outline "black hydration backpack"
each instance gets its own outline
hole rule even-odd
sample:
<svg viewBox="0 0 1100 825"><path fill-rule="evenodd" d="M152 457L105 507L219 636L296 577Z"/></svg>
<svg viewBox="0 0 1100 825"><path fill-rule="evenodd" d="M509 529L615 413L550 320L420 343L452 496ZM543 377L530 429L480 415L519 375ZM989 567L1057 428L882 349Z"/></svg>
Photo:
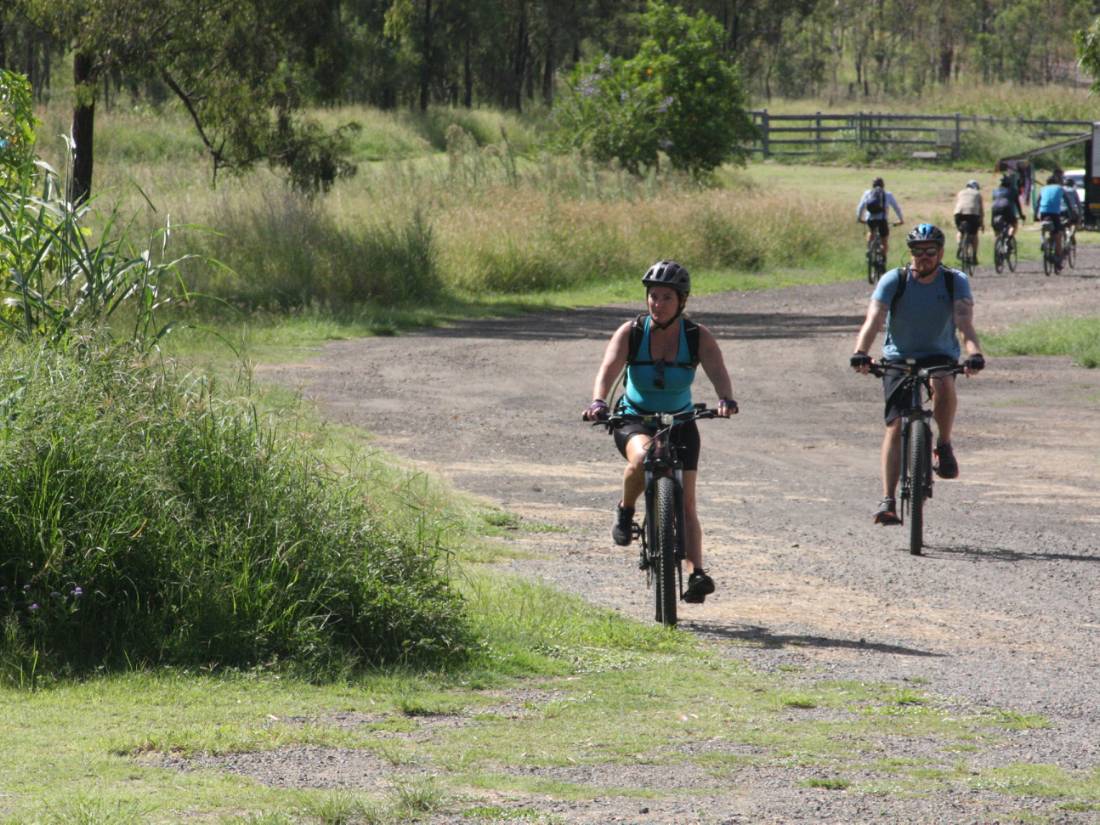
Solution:
<svg viewBox="0 0 1100 825"><path fill-rule="evenodd" d="M894 315L897 305L905 291L909 278L911 267L907 265L899 278L899 283L894 295L890 303L890 314ZM955 290L955 279L953 270L941 264L940 268L945 280L945 285L949 298L949 302L953 307Z"/></svg>
<svg viewBox="0 0 1100 825"><path fill-rule="evenodd" d="M886 210L886 198L884 188L879 186L872 187L870 198L866 207L869 214L885 214Z"/></svg>
<svg viewBox="0 0 1100 825"><path fill-rule="evenodd" d="M638 355L645 328L645 320L649 313L641 313L631 323L627 364L648 366L654 364L652 360L639 360ZM683 317L684 331L688 345L690 366L695 368L699 363L700 330L698 324L686 317Z"/></svg>

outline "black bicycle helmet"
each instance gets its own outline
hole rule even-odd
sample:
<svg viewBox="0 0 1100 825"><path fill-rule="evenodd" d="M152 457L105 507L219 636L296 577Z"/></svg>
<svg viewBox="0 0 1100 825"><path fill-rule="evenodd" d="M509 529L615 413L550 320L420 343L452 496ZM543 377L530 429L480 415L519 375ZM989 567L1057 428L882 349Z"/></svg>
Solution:
<svg viewBox="0 0 1100 825"><path fill-rule="evenodd" d="M652 265L647 271L642 279L642 283L648 288L652 286L664 286L672 288L684 297L690 295L690 274L684 267L675 261L663 260Z"/></svg>
<svg viewBox="0 0 1100 825"><path fill-rule="evenodd" d="M907 234L907 244L911 247L916 244L933 243L940 247L945 246L945 237L943 231L931 223L920 223Z"/></svg>

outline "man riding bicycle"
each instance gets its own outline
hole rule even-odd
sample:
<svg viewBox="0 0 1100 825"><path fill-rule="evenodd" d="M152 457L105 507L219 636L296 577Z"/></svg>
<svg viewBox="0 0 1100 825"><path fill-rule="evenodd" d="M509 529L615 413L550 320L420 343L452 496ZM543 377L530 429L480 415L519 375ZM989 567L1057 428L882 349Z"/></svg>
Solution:
<svg viewBox="0 0 1100 825"><path fill-rule="evenodd" d="M999 233L1004 225L1008 227L1008 236L1015 237L1019 221L1024 219L1024 214L1020 206L1019 195L1010 176L1006 175L1001 178L1000 185L991 192L991 217L992 227L995 233Z"/></svg>
<svg viewBox="0 0 1100 825"><path fill-rule="evenodd" d="M881 239L884 258L888 258L888 240L890 228L890 223L888 219L888 209L892 209L898 218L893 225L900 225L904 220L899 205L892 192L886 191L882 177L876 177L872 182L871 188L864 192L857 206L856 222L866 222L868 230L867 240L869 244L873 231L877 229Z"/></svg>
<svg viewBox="0 0 1100 825"><path fill-rule="evenodd" d="M1066 223L1067 238L1072 238L1076 230L1083 223L1083 209L1077 189L1072 180L1063 178L1062 184L1063 192L1063 217Z"/></svg>
<svg viewBox="0 0 1100 825"><path fill-rule="evenodd" d="M903 362L913 358L920 367L956 363L961 355L957 333L961 333L967 356L964 366L967 376L979 372L985 364L973 322L973 300L967 276L942 264L945 240L942 230L924 222L908 233L907 241L912 257L910 265L887 272L875 289L849 365L863 374L869 371L872 361L868 353L880 329L887 330L881 356L884 362ZM899 391L902 376L892 370L883 376L886 428L881 449L883 497L873 521L884 526L899 524L895 494L900 474L900 416L907 399ZM951 442L957 399L953 375L933 377L933 416L938 430L933 469L943 479L957 478L959 470Z"/></svg>
<svg viewBox="0 0 1100 825"><path fill-rule="evenodd" d="M732 383L716 338L707 328L685 318L684 311L690 291L690 274L676 261L658 261L643 276L648 313L624 323L612 334L594 383L593 400L583 413L584 420L595 421L607 418L610 412L607 400L618 375L625 369L624 391L615 411L632 415L685 412L693 408L691 389L697 365L701 365L719 398L717 414L724 418L739 412L732 395ZM702 564L702 531L697 511L696 484L701 441L695 421L674 428L671 437L685 466L682 475L685 524L684 552L692 567L684 597L686 602L701 603L716 587ZM617 507L611 538L622 547L631 544L635 504L645 487L644 459L657 428L637 421L614 430L615 444L628 463L624 473L622 498ZM632 331L641 333L636 352L631 352ZM689 333L696 342L697 352L693 353Z"/></svg>
<svg viewBox="0 0 1100 825"><path fill-rule="evenodd" d="M976 266L978 262L978 232L984 230L984 209L978 181L970 180L963 189L957 193L954 209L954 220L957 230L957 243L961 246L964 237L970 236L973 246L973 262Z"/></svg>
<svg viewBox="0 0 1100 825"><path fill-rule="evenodd" d="M1040 190L1038 198L1038 218L1042 223L1050 225L1050 231L1053 238L1055 250L1055 271L1061 271L1061 265L1063 253L1063 235L1062 230L1064 225L1063 208L1065 201L1065 194L1058 175L1053 174L1047 178L1047 184Z"/></svg>

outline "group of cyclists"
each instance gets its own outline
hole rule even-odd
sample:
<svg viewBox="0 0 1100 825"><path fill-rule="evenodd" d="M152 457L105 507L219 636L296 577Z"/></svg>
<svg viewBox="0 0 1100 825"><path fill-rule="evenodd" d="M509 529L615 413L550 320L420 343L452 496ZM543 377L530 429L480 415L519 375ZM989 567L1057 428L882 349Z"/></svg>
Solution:
<svg viewBox="0 0 1100 825"><path fill-rule="evenodd" d="M718 416L729 417L739 411L715 335L685 315L691 281L687 269L675 261L662 260L650 267L640 281L645 288L646 312L622 324L611 336L594 382L592 400L582 415L588 421L606 420L613 412L642 417L658 413L681 413L693 409L691 390L697 367L701 365L719 399ZM974 325L974 300L967 274L943 263L946 241L944 231L930 223L919 223L906 236L910 262L887 271L876 284L847 366L859 373L872 371L871 347L880 333L885 332L880 364L915 363L922 368L960 363L963 374L971 377L984 369L985 361ZM701 440L694 422L673 430L677 451L684 459L683 486L685 525L684 548L689 575L684 601L699 603L716 588L703 566L702 535L696 504L696 483ZM611 532L614 543L623 547L632 543L635 506L645 487L644 461L658 425L641 422L614 429L615 444L627 463ZM900 477L900 418L903 401L898 372L883 371L884 431L881 449L882 498L873 514L873 523L885 526L900 524L895 494ZM942 374L932 379L932 415L937 428L931 469L943 479L956 478L960 472L952 441L958 398L953 374ZM1075 188L1058 169L1032 194L1034 219L1051 224L1061 258L1063 229L1079 226L1084 213ZM999 184L990 194L991 228L1014 235L1024 217L1023 202L1029 181L1015 169L1002 162ZM901 206L879 176L859 199L856 217L887 246L890 228L904 221ZM985 210L979 182L971 179L955 198L954 217L958 240L972 236L976 264L977 236L985 227ZM624 391L616 402L609 398L621 373Z"/></svg>
<svg viewBox="0 0 1100 825"><path fill-rule="evenodd" d="M606 420L613 412L634 415L686 412L692 408L691 387L700 364L719 398L718 415L726 418L739 412L721 352L713 333L684 315L690 291L690 274L675 261L658 261L640 279L646 291L646 313L620 324L608 343L594 382L592 400L582 414L586 421ZM959 334L966 352L965 373L972 376L985 366L973 321L973 300L967 276L943 265L945 235L937 226L921 222L906 237L912 261L887 273L877 284L848 365L859 372L867 372L873 363L868 351L881 330L886 332L881 358L887 363L915 359L922 367L957 362L961 356ZM696 483L701 440L694 422L672 431L678 451L684 458L685 554L690 573L683 600L701 604L716 588L703 566L702 533L696 506ZM625 547L632 542L635 505L645 486L644 459L658 426L640 422L614 430L616 446L627 462L611 532L614 543ZM895 493L900 473L900 387L895 373L883 377L885 433L881 451L883 497L872 519L879 525L898 524ZM943 478L956 478L960 470L950 441L957 404L953 375L935 378L933 412L938 429L933 468ZM618 375L624 375L622 396L614 403L610 396ZM900 208L891 196L882 200L901 218Z"/></svg>

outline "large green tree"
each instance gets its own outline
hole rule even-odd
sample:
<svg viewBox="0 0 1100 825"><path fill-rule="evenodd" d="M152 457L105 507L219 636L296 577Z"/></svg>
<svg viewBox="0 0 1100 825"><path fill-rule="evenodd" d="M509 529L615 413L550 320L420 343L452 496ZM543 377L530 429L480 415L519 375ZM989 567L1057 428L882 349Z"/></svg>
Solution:
<svg viewBox="0 0 1100 825"><path fill-rule="evenodd" d="M132 78L156 79L173 91L189 113L212 160L214 176L222 169L246 170L262 160L286 170L295 186L308 190L327 187L338 177L355 170L346 160L347 127L329 132L301 116L302 106L341 70L333 45L338 39L336 0L15 0L21 15L67 44L73 55L75 99L72 132L74 157L69 197L77 202L90 195L93 177L95 108L101 80L109 71L121 72Z"/></svg>

